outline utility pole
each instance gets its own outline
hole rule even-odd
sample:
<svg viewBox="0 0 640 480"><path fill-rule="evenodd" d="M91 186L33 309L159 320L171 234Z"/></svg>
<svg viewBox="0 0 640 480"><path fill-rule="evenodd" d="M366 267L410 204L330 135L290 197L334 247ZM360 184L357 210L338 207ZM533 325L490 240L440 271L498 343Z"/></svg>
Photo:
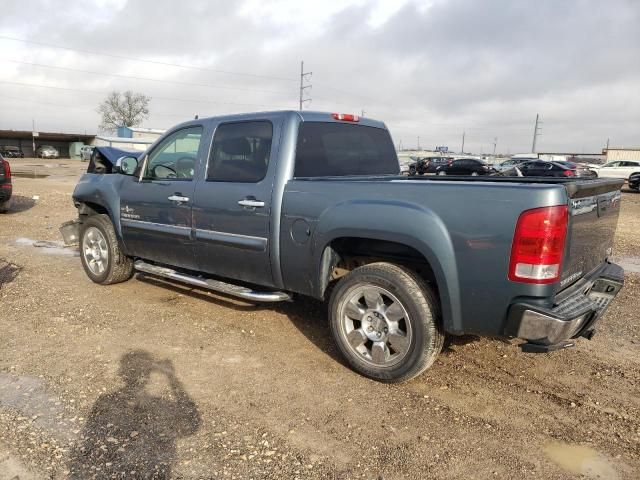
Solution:
<svg viewBox="0 0 640 480"><path fill-rule="evenodd" d="M364 118L365 114L365 112L362 108L361 113L361 118Z"/></svg>
<svg viewBox="0 0 640 480"><path fill-rule="evenodd" d="M534 129L533 138L532 149L532 153L536 153L536 149L537 137L542 134L540 134L540 131L542 123L539 119L539 114L536 114L535 126Z"/></svg>
<svg viewBox="0 0 640 480"><path fill-rule="evenodd" d="M312 72L304 72L304 62L301 60L300 82L299 101L299 110L302 111L303 109L303 104L306 102L311 102L311 98L304 98L306 89L312 89L312 84L305 85L306 77L312 76Z"/></svg>
<svg viewBox="0 0 640 480"><path fill-rule="evenodd" d="M36 156L35 137L36 136L35 129L35 121L36 120L32 119L32 145L33 155L34 159Z"/></svg>
<svg viewBox="0 0 640 480"><path fill-rule="evenodd" d="M494 138L493 149L493 154L495 157L496 152L497 142L498 138L496 137Z"/></svg>
<svg viewBox="0 0 640 480"><path fill-rule="evenodd" d="M607 138L606 144L606 148L607 152L609 148L609 144L610 140L611 139Z"/></svg>
<svg viewBox="0 0 640 480"><path fill-rule="evenodd" d="M418 151L422 150L420 148L420 136L418 136L417 139L417 149Z"/></svg>
<svg viewBox="0 0 640 480"><path fill-rule="evenodd" d="M467 132L463 131L462 136L462 140L461 153L465 154L464 153L465 136L465 133Z"/></svg>

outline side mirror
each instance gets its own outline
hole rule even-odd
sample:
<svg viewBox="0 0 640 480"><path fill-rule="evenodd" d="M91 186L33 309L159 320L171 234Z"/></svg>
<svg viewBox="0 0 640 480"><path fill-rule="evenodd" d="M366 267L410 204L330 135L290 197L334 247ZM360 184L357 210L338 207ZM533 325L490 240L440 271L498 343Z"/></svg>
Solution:
<svg viewBox="0 0 640 480"><path fill-rule="evenodd" d="M116 172L126 175L133 175L137 168L138 162L137 158L129 156L125 156L118 159L116 162L115 168Z"/></svg>

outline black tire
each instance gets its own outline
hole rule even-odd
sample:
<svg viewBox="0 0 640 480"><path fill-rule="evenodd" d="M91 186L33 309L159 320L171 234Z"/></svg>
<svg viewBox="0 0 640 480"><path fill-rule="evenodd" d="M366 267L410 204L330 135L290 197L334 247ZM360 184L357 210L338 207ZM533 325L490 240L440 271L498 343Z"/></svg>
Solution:
<svg viewBox="0 0 640 480"><path fill-rule="evenodd" d="M409 169L409 175L414 176L412 175L416 175L416 168L412 166Z"/></svg>
<svg viewBox="0 0 640 480"><path fill-rule="evenodd" d="M341 279L333 290L329 304L329 323L334 340L340 352L354 370L367 377L377 380L390 383L406 381L420 374L432 365L443 346L444 336L441 325L439 301L432 288L416 273L406 268L392 264L380 262L357 268ZM366 354L356 352L350 342L343 326L345 321L340 314L351 299L357 297L359 289L372 287L384 290L395 296L407 314L404 321L410 324L411 335L408 347L398 363L387 366L373 366L373 357L367 361ZM367 340L361 345L365 348ZM363 320L360 325L364 326L364 313Z"/></svg>
<svg viewBox="0 0 640 480"><path fill-rule="evenodd" d="M86 274L93 282L104 285L119 283L129 280L134 273L133 260L124 254L120 246L112 223L108 215L101 214L90 216L81 224L80 237L80 256L82 264ZM101 271L94 271L89 264L91 261L85 251L90 239L86 238L90 231L92 236L95 232L91 229L96 229L101 233L106 245L105 250L107 254L104 267Z"/></svg>
<svg viewBox="0 0 640 480"><path fill-rule="evenodd" d="M10 200L6 200L8 201L0 202L0 214L3 214L8 212L10 207Z"/></svg>

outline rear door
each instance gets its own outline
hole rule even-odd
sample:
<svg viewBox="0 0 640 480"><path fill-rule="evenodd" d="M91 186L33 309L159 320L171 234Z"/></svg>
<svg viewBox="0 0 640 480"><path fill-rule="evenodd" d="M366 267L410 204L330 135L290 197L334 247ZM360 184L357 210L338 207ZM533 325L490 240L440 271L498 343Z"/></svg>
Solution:
<svg viewBox="0 0 640 480"><path fill-rule="evenodd" d="M257 120L222 123L216 126L204 181L197 182L193 215L194 221L198 270L219 276L267 286L273 285L269 251L270 241L271 198L276 167L277 144L274 140L281 136L281 121L279 117L266 118Z"/></svg>
<svg viewBox="0 0 640 480"><path fill-rule="evenodd" d="M182 268L195 269L196 265L191 234L192 222L191 212L194 193L194 171L204 152L202 142L203 127L199 125L192 125L173 132L168 135L145 156L141 178L130 176L124 178L120 193L120 215L124 242L130 255Z"/></svg>

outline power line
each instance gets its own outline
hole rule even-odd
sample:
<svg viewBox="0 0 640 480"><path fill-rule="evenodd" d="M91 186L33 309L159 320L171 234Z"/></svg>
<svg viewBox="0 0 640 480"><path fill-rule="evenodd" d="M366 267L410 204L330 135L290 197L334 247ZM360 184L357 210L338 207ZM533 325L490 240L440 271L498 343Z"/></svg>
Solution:
<svg viewBox="0 0 640 480"><path fill-rule="evenodd" d="M250 103L243 103L219 101L200 99L188 99L172 97L157 96L153 96L151 100L166 100L190 103L203 103L240 106L256 106L283 109L287 109L288 107L281 105ZM42 88L85 93L100 95L108 94L109 91L90 90L64 87L39 84L34 84L18 82L4 81L0 80L0 84L14 85L17 86L35 88Z"/></svg>
<svg viewBox="0 0 640 480"><path fill-rule="evenodd" d="M311 98L305 98L305 91L312 88L311 84L304 85L306 80L308 83L307 77L312 77L312 72L304 72L304 61L301 61L300 79L299 98L299 110L302 111L304 102L311 102Z"/></svg>
<svg viewBox="0 0 640 480"><path fill-rule="evenodd" d="M44 64L23 61L11 59L2 59L5 61L32 66L84 73L102 76L106 76L156 82L188 86L194 86L218 89L225 89L261 93L282 94L287 95L291 92L281 91L275 91L254 89L250 89L242 87L236 87L219 85L194 83L171 80L159 79L148 77L141 77L137 76L113 73L92 71L88 70Z"/></svg>
<svg viewBox="0 0 640 480"><path fill-rule="evenodd" d="M74 48L58 45L48 43L29 40L2 35L0 35L0 39L13 41L64 50L77 52L86 54L103 56L107 57L159 65L169 66L186 69L190 69L224 74L262 78L285 81L296 81L292 78L272 76L243 72L237 72L190 65L159 61L138 58L121 55Z"/></svg>

